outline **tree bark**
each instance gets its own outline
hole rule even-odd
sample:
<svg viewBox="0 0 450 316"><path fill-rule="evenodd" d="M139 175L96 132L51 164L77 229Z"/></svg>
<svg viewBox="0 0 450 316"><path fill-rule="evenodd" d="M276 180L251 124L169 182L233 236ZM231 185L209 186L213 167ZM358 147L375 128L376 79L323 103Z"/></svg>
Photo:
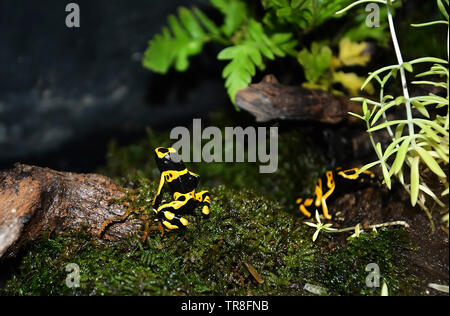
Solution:
<svg viewBox="0 0 450 316"><path fill-rule="evenodd" d="M339 123L344 120L349 118L348 112L354 109L354 105L348 98L342 97L338 97L324 91L306 89L299 86L288 86L280 84L273 75L267 75L260 83L254 84L247 88L241 89L236 95L235 100L236 106L249 112L254 116L258 122L263 122L277 119L288 120L307 120L333 124Z"/></svg>
<svg viewBox="0 0 450 316"><path fill-rule="evenodd" d="M125 206L110 201L114 199L119 199L125 195L124 190L118 186L109 178L95 174L77 174L66 172L59 172L50 169L20 164L16 164L13 169L0 173L0 257L11 257L16 255L20 249L41 237L44 232L60 232L65 230L85 228L88 233L97 236L97 231L105 220L109 218L122 215L125 211ZM105 232L103 238L113 241L124 239L131 233L136 231L140 226L137 222L128 220L111 226Z"/></svg>

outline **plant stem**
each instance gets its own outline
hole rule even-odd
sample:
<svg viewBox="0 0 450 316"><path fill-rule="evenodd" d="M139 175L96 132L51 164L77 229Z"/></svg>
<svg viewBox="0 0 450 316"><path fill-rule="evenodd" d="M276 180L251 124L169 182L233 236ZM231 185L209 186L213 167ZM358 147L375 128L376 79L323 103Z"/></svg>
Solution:
<svg viewBox="0 0 450 316"><path fill-rule="evenodd" d="M407 222L403 221L393 221L395 222L390 222L372 225L362 226L361 228L362 230L366 229L370 229L393 226L402 226L406 228L409 228L410 226ZM349 227L340 229L332 230L324 230L328 233L340 233L355 230L356 226L352 226L354 227Z"/></svg>
<svg viewBox="0 0 450 316"><path fill-rule="evenodd" d="M384 82L381 86L380 91L380 101L381 105L380 107L381 109L384 105L384 84L385 86ZM391 126L387 126L388 133L393 141L396 141L395 136L391 128ZM383 111L382 116L385 122L387 122L388 121L387 116L385 112L384 113ZM398 145L395 147L399 147L399 145Z"/></svg>
<svg viewBox="0 0 450 316"><path fill-rule="evenodd" d="M401 80L403 93L405 98L405 104L407 116L408 124L409 135L412 136L414 135L414 127L411 106L405 71L404 67L402 65L404 64L400 48L398 42L392 15L390 1L387 4L387 9L389 26L393 44L400 70ZM415 145L415 139L412 139L412 144Z"/></svg>

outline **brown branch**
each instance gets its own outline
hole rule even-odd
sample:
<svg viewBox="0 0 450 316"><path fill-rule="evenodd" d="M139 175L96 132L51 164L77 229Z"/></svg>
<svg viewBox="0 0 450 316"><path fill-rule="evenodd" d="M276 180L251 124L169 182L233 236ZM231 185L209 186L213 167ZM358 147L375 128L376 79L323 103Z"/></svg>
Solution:
<svg viewBox="0 0 450 316"><path fill-rule="evenodd" d="M242 89L236 94L235 100L236 106L249 112L255 117L258 122L263 122L278 119L301 120L308 120L335 124L349 118L348 112L353 105L348 98L334 96L329 93L323 91L306 89L299 86L288 86L280 84L273 75L267 75L260 83L251 85L250 87Z"/></svg>
<svg viewBox="0 0 450 316"><path fill-rule="evenodd" d="M45 231L59 232L69 229L79 229L85 227L89 233L95 236L98 229L106 219L123 214L126 207L111 202L112 199L117 199L124 196L124 190L116 185L111 179L100 175L92 174L79 174L60 172L45 168L16 164L12 170L0 173L0 256L14 256L23 247L42 236ZM114 241L126 238L131 232L135 232L140 226L136 221L125 221L109 227L103 238Z"/></svg>

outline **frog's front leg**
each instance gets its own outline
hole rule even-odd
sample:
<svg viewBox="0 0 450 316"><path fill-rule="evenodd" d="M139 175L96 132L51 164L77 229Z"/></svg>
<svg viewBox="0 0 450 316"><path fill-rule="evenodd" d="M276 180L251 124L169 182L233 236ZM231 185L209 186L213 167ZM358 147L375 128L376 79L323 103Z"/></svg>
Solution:
<svg viewBox="0 0 450 316"><path fill-rule="evenodd" d="M154 197L152 204L152 207L155 208L156 206L156 209L159 205L161 197L161 192L165 182L165 172L162 172L160 179L159 185L155 196Z"/></svg>
<svg viewBox="0 0 450 316"><path fill-rule="evenodd" d="M205 190L206 191L202 191L195 194L195 199L201 203L202 207L202 213L205 215L209 215L210 211L210 194L209 192Z"/></svg>
<svg viewBox="0 0 450 316"><path fill-rule="evenodd" d="M183 201L175 201L161 205L156 211L158 219L167 229L171 230L178 229L182 227L186 227L188 225L188 221L184 218L175 216L175 212L183 208L186 204L188 200Z"/></svg>

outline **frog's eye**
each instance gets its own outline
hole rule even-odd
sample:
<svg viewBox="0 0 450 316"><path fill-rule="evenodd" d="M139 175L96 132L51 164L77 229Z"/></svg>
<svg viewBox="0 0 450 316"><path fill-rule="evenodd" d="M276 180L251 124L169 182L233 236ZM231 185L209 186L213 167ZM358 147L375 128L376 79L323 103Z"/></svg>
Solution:
<svg viewBox="0 0 450 316"><path fill-rule="evenodd" d="M158 158L162 159L166 156L169 151L167 148L161 147L159 147L155 149L156 155L157 153Z"/></svg>

